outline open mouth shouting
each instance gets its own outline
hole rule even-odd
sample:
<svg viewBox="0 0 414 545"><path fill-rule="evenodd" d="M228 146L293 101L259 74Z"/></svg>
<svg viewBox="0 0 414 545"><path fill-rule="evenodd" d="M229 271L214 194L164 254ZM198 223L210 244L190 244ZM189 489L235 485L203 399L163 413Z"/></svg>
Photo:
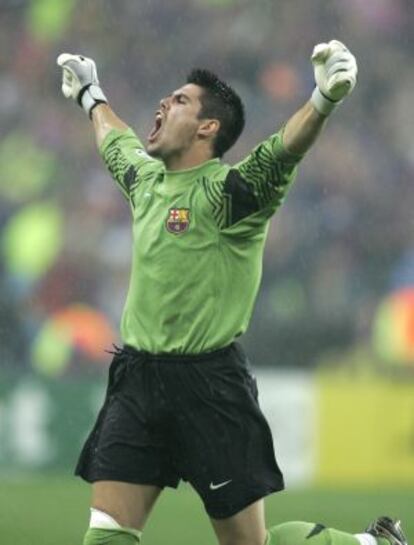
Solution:
<svg viewBox="0 0 414 545"><path fill-rule="evenodd" d="M157 111L155 118L155 124L153 128L148 136L148 139L149 143L152 143L156 141L156 140L159 136L162 130L164 119L160 111Z"/></svg>

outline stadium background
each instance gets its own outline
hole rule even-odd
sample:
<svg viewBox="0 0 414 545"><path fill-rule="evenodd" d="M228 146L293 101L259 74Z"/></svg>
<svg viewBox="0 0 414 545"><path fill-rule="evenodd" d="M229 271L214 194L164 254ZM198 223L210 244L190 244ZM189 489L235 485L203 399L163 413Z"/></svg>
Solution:
<svg viewBox="0 0 414 545"><path fill-rule="evenodd" d="M237 161L261 139L273 132L310 94L314 82L309 56L315 43L336 37L347 43L357 56L361 75L354 95L337 113L302 167L296 184L271 227L265 258L263 282L250 330L243 341L251 357L262 388L262 403L276 432L278 450L292 490L268 501L269 520L315 519L353 531L361 530L371 517L385 513L403 516L410 536L414 538L414 193L413 87L414 9L411 0L256 0L156 0L113 2L106 0L0 0L0 474L0 534L2 544L79 544L87 518L88 488L70 476L75 457L101 399L109 355L102 350L117 341L117 327L128 282L131 238L128 208L100 164L87 120L80 110L62 98L55 58L61 51L80 52L95 58L103 86L115 109L144 137L149 132L158 100L181 83L189 67L204 66L215 70L239 89L247 108L247 130L226 160ZM146 532L147 545L158 543L168 535L169 544L214 543L197 498L187 487L162 499Z"/></svg>

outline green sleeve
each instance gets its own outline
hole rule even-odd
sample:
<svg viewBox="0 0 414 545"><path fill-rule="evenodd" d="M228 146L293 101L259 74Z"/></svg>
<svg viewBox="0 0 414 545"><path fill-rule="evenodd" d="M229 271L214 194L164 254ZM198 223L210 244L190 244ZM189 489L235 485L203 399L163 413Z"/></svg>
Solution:
<svg viewBox="0 0 414 545"><path fill-rule="evenodd" d="M226 206L228 211L224 228L236 232L247 232L251 229L263 226L283 202L289 187L295 179L297 172L297 166L302 156L291 154L284 149L282 142L283 128L278 133L274 134L254 148L252 152L243 160L230 169L224 184L223 191L224 198L227 202Z"/></svg>
<svg viewBox="0 0 414 545"><path fill-rule="evenodd" d="M146 152L141 142L133 130L129 128L125 131L113 130L106 136L100 147L100 153L111 175L127 199L130 200L133 193L140 183L144 180L146 175L153 172L155 168L159 168L159 161L149 156Z"/></svg>

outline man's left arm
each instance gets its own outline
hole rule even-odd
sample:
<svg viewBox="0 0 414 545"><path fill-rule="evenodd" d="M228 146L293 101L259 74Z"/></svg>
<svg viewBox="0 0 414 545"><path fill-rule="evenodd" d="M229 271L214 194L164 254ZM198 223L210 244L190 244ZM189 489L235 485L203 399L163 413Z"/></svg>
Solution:
<svg viewBox="0 0 414 545"><path fill-rule="evenodd" d="M327 118L353 89L356 83L357 67L355 58L341 41L332 40L328 43L319 44L313 49L312 62L314 67L316 86L309 101L291 117L282 129L261 143L243 160L230 170L223 186L224 212L217 215L221 218L221 228L233 234L245 236L263 225L283 202L289 187L295 178L298 164L304 155L315 141Z"/></svg>
<svg viewBox="0 0 414 545"><path fill-rule="evenodd" d="M317 138L328 117L321 115L310 100L290 118L286 124L282 134L282 145L286 151L299 156L303 156L313 144Z"/></svg>
<svg viewBox="0 0 414 545"><path fill-rule="evenodd" d="M323 126L328 116L343 100L347 95L351 93L356 83L357 73L357 64L355 58L345 45L335 39L326 44L322 43L315 46L311 59L314 67L316 86L311 98L305 105L290 118L285 127L283 134L283 145L286 151L298 155L304 155L315 141Z"/></svg>

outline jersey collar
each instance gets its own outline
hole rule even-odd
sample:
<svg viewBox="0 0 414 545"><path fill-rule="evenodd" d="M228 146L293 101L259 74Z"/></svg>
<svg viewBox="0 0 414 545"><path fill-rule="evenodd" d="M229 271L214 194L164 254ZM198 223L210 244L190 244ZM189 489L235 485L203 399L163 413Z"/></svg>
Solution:
<svg viewBox="0 0 414 545"><path fill-rule="evenodd" d="M168 170L164 170L164 177L165 189L168 193L169 190L173 191L189 184L202 175L208 177L221 163L219 158L214 158L188 169L170 171Z"/></svg>

